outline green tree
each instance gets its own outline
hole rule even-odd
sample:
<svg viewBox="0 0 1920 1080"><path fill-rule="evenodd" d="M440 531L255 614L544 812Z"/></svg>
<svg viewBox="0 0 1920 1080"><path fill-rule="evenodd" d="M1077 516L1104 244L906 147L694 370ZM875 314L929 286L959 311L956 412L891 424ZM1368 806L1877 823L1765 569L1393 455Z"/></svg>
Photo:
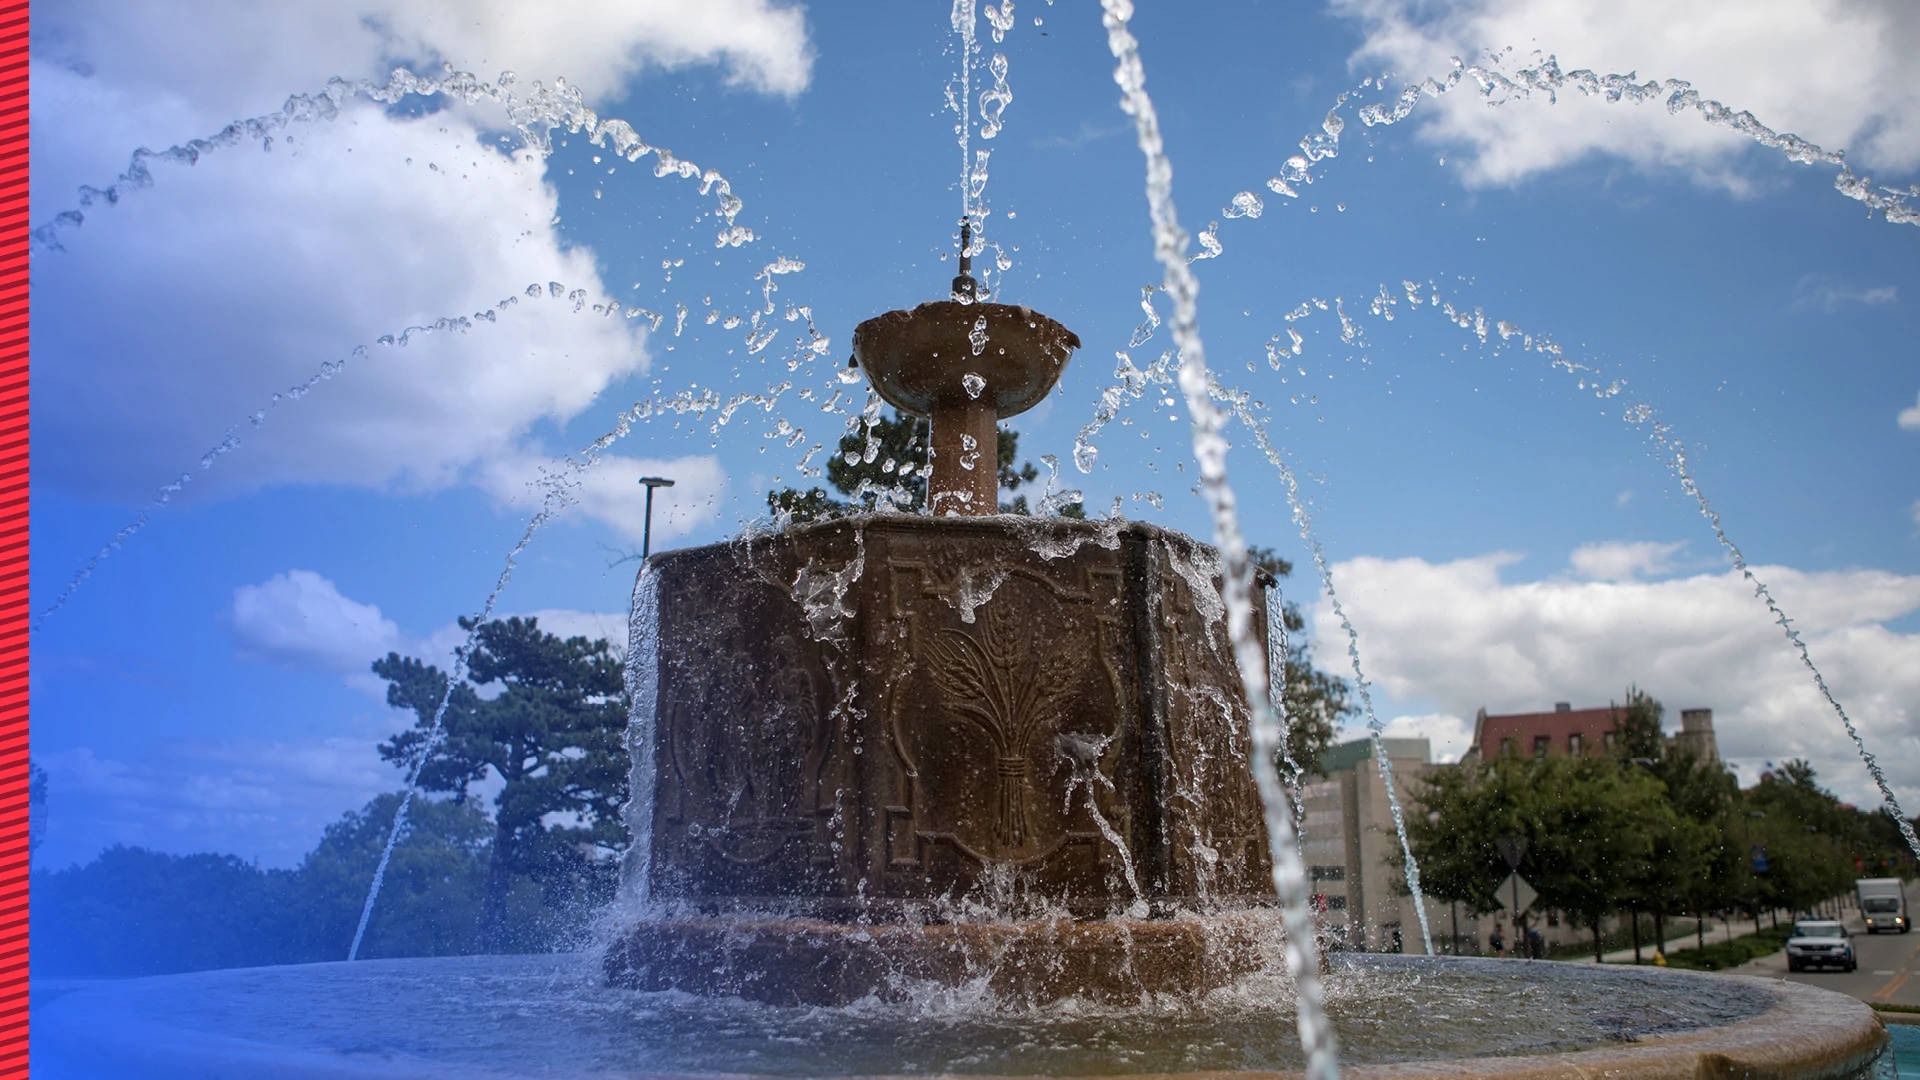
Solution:
<svg viewBox="0 0 1920 1080"><path fill-rule="evenodd" d="M1640 770L1660 783L1669 814L1660 815L1656 831L1648 837L1652 849L1646 862L1622 882L1622 894L1630 919L1649 911L1654 917L1656 942L1664 942L1666 916L1727 903L1738 861L1725 840L1738 783L1720 763L1698 760L1690 751L1669 748L1663 732L1663 704L1636 686L1629 686L1622 702L1612 706L1616 736L1613 752L1622 769Z"/></svg>
<svg viewBox="0 0 1920 1080"><path fill-rule="evenodd" d="M1644 878L1660 851L1656 838L1679 829L1659 781L1642 770L1621 768L1617 762L1602 758L1551 757L1542 759L1503 758L1490 763L1440 768L1428 775L1422 801L1429 813L1409 819L1409 837L1429 892L1440 898L1460 901L1476 912L1490 911L1499 903L1494 891L1510 870L1497 846L1507 836L1526 842L1518 872L1538 891L1540 906L1565 911L1592 929L1596 956L1601 950L1600 920L1633 900L1631 881Z"/></svg>
<svg viewBox="0 0 1920 1080"><path fill-rule="evenodd" d="M1622 883L1630 916L1644 910L1654 915L1656 942L1665 942L1665 917L1720 905L1737 863L1725 840L1733 800L1737 795L1737 782L1719 763L1699 761L1690 753L1679 750L1656 759L1636 758L1621 762L1622 769L1640 771L1658 782L1668 811L1655 821L1648 861Z"/></svg>
<svg viewBox="0 0 1920 1080"><path fill-rule="evenodd" d="M1333 739L1340 720L1355 711L1349 699L1347 683L1313 666L1306 635L1304 617L1298 604L1285 600L1280 607L1282 624L1276 631L1285 634L1282 704L1289 724L1285 752L1306 771L1317 771L1317 763ZM1248 554L1256 569L1272 577L1266 586L1272 589L1292 573L1293 565L1270 548L1250 546ZM1275 633L1277 628L1269 626L1268 633Z"/></svg>
<svg viewBox="0 0 1920 1080"><path fill-rule="evenodd" d="M410 804L406 834L396 846L360 953L367 958L471 953L478 943L488 876L492 824L475 801L416 797ZM302 860L292 914L304 929L301 960L340 960L357 927L367 891L402 797L398 792L379 796L327 826L317 846Z"/></svg>
<svg viewBox="0 0 1920 1080"><path fill-rule="evenodd" d="M1742 793L1748 821L1749 851L1764 854L1765 872L1756 872L1750 910L1781 908L1804 911L1847 890L1856 876L1852 853L1845 841L1856 825L1855 813L1818 784L1814 769L1804 760L1793 760L1763 774L1758 783Z"/></svg>
<svg viewBox="0 0 1920 1080"><path fill-rule="evenodd" d="M840 498L817 486L804 491L785 487L767 495L769 509L789 516L798 523L849 513L867 512L884 507L906 512L920 512L926 505L928 454L928 421L895 413L876 417L871 426L842 436L835 454L825 463L826 478ZM997 466L1001 492L1010 492L1038 480L1039 470L1030 462L1018 463L1018 434L1003 427L998 430ZM1020 495L1000 505L1002 513L1031 513L1026 495ZM1077 518L1085 516L1078 503L1060 507L1061 516Z"/></svg>
<svg viewBox="0 0 1920 1080"><path fill-rule="evenodd" d="M388 681L388 704L415 712L417 724L380 745L383 758L412 769L425 749L440 701L447 699L442 739L419 772L420 788L451 794L456 803L469 799L473 785L492 775L503 784L494 804L494 825L481 921L481 947L494 952L509 947L508 897L517 874L526 874L550 891L553 903L565 902L582 888L598 888L608 875L604 865L626 840L620 809L626 798L629 761L623 742L628 712L620 662L606 641L557 637L540 630L534 618L478 622L462 617L461 628L476 632L465 681L447 698L448 676L418 659L391 654L373 664L373 671Z"/></svg>
<svg viewBox="0 0 1920 1080"><path fill-rule="evenodd" d="M1612 706L1617 733L1615 754L1630 760L1654 761L1663 757L1664 741L1662 733L1663 705L1638 687L1628 687L1625 703Z"/></svg>
<svg viewBox="0 0 1920 1080"><path fill-rule="evenodd" d="M289 942L291 901L299 894L290 871L265 871L235 856L214 854L173 855L117 844L84 865L34 875L30 892L33 967L36 975L139 976L194 970L279 963L301 958ZM343 955L344 947L336 940L331 960Z"/></svg>
<svg viewBox="0 0 1920 1080"><path fill-rule="evenodd" d="M1704 917L1704 912L1735 906L1747 867L1743 851L1731 840L1741 811L1737 778L1719 761L1698 759L1691 752L1671 752L1649 770L1666 787L1668 800L1678 817L1694 829L1689 846L1670 862L1677 874L1647 906L1656 913L1656 932L1664 939L1664 915L1688 912Z"/></svg>

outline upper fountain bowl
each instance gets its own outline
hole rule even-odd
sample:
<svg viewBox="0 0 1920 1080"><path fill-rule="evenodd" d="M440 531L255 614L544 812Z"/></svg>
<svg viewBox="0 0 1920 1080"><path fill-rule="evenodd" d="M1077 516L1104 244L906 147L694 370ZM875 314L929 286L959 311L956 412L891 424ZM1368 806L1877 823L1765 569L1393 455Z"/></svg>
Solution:
<svg viewBox="0 0 1920 1080"><path fill-rule="evenodd" d="M1032 408L1053 388L1080 338L1057 321L1024 306L990 303L964 303L950 300L924 303L909 311L891 311L859 324L853 338L854 356L883 400L906 413L927 417L940 407L964 405L970 401L991 402L997 418L1004 419Z"/></svg>

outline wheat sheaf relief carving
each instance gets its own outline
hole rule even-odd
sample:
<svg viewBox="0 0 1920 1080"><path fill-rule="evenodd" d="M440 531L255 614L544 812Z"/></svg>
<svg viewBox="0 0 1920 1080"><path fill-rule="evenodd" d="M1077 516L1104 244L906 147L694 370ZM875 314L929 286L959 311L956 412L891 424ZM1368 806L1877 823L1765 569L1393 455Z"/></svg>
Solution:
<svg viewBox="0 0 1920 1080"><path fill-rule="evenodd" d="M1030 747L1036 736L1057 729L1063 703L1070 697L1075 664L1058 650L1059 638L1041 633L1042 619L1014 614L1005 603L987 606L971 632L958 628L941 629L930 644L930 674L948 712L985 734L995 754L995 839L1005 852L1024 848L1030 837L1028 821Z"/></svg>

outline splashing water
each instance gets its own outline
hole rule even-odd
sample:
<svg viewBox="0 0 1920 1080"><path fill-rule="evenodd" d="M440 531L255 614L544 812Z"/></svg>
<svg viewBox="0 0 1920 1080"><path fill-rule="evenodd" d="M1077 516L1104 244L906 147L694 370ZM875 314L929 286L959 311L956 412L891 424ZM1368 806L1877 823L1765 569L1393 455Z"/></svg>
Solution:
<svg viewBox="0 0 1920 1080"><path fill-rule="evenodd" d="M1833 694L1804 641L1765 583L1754 574L1740 549L1724 530L1719 513L1710 504L1692 474L1684 445L1672 438L1670 429L1647 412L1630 409L1627 416L1629 423L1646 423L1650 439L1667 452L1669 466L1687 494L1692 497L1734 566L1752 587L1782 630L1825 701L1834 710L1883 798L1885 810L1897 825L1910 850L1920 858L1920 839L1900 805L1875 755L1868 750L1851 717Z"/></svg>
<svg viewBox="0 0 1920 1080"><path fill-rule="evenodd" d="M1076 790L1084 788L1086 809L1101 835L1113 848L1119 860L1124 881L1132 898L1127 911L1132 918L1141 919L1148 917L1149 908L1142 895L1130 846L1100 810L1097 793L1101 788L1112 794L1115 784L1098 766L1112 741L1111 736L1100 737L1073 733L1063 733L1056 737L1056 750L1069 767L1068 781L1063 797L1063 810L1070 810Z"/></svg>
<svg viewBox="0 0 1920 1080"><path fill-rule="evenodd" d="M526 146L544 158L552 153L552 132L587 133L590 146L606 147L630 163L650 154L655 157L654 176L698 180L701 194L714 196L722 224L715 247L738 247L757 239L751 229L735 224L744 204L721 173L678 158L669 149L648 145L624 119L600 117L564 78L556 78L551 88L536 79L524 94L516 89L518 78L509 70L490 83L448 65L440 77L424 77L396 67L384 83L333 77L319 92L295 94L276 112L232 122L216 134L155 151L142 147L133 152L126 170L105 188L85 184L79 189L78 208L62 211L30 233L35 250L61 251L60 232L79 227L86 218L82 211L98 203L117 205L129 192L154 185L151 163L160 162L191 166L211 152L253 142L267 150L276 134L295 124L337 120L343 104L358 97L382 105L394 105L409 97L446 96L469 106L487 101L500 106Z"/></svg>
<svg viewBox="0 0 1920 1080"><path fill-rule="evenodd" d="M653 817L650 811L635 813L636 807L645 810L653 805L656 780L656 720L659 686L659 579L651 564L643 560L632 594L628 652L623 674L631 708L624 742L630 758L628 801L620 813L630 832L621 873L622 898L629 907L642 907L650 901L652 834Z"/></svg>
<svg viewBox="0 0 1920 1080"><path fill-rule="evenodd" d="M221 459L238 449L243 443L236 425L229 427L223 439L200 456L197 470L184 471L162 487L134 520L118 529L70 578L57 597L33 617L29 633L36 633L44 621L62 609L101 565L150 523L154 514L166 508L199 475L213 468ZM354 348L347 359L326 361L309 379L272 395L266 405L249 414L246 422L250 428L261 428L281 405L305 399L316 387L339 376L352 361L367 361L370 350L363 344ZM382 335L374 344L383 347L406 347L416 335L440 333L466 333L477 323L494 323L499 316L518 303L518 297L509 296L498 304L472 315L442 317L427 325L409 327L397 334ZM529 286L529 295L537 286Z"/></svg>
<svg viewBox="0 0 1920 1080"><path fill-rule="evenodd" d="M1267 660L1269 703L1278 724L1278 740L1283 762L1287 770L1285 782L1294 807L1300 842L1304 844L1307 838L1305 833L1304 770L1294 757L1291 744L1291 719L1287 711L1284 698L1289 633L1285 619L1284 602L1275 586L1268 589L1266 599L1266 616L1269 635Z"/></svg>
<svg viewBox="0 0 1920 1080"><path fill-rule="evenodd" d="M347 959L356 959L396 845L404 835L411 802L418 790L418 777L444 737L444 719L454 691L466 674L468 658L483 623L489 620L522 554L543 527L573 503L583 475L598 463L605 449L631 430L634 422L661 413L700 414L717 409L722 414L715 426L726 423L736 408L745 403L764 403L770 411L792 384L770 387L766 395L740 394L724 401L714 391L683 391L664 400L641 401L622 414L615 427L592 442L577 458L562 459L559 469L546 474L540 482L545 489L540 509L529 519L520 538L506 556L502 568L455 657L442 698L436 706L422 750L408 770L405 790L373 877Z"/></svg>
<svg viewBox="0 0 1920 1080"><path fill-rule="evenodd" d="M976 41L976 0L953 0L950 19L951 27L962 43L959 71L960 91L956 99L949 95L949 105L959 114L955 132L960 151L960 185L962 197L962 217L970 221L974 218L974 201L971 194L969 175L972 160L971 145L972 120L971 115L971 72Z"/></svg>
<svg viewBox="0 0 1920 1080"><path fill-rule="evenodd" d="M1736 132L1798 164L1836 166L1834 189L1892 224L1920 225L1920 184L1905 189L1878 186L1851 171L1843 151L1828 150L1797 135L1776 131L1747 112L1701 96L1686 79L1655 79L1642 81L1632 74L1598 74L1586 68L1563 73L1555 56L1546 56L1535 66L1503 71L1501 55L1494 54L1478 65L1454 57L1452 70L1440 80L1430 77L1403 86L1389 102L1372 102L1358 107L1354 114L1366 128L1391 126L1407 119L1424 100L1437 99L1468 83L1493 107L1543 96L1553 104L1561 91L1571 91L1612 104L1645 104L1663 101L1670 115L1693 113L1706 123ZM1302 187L1314 181L1314 170L1322 161L1337 156L1345 122L1339 111L1361 91L1386 87L1385 79L1367 79L1355 90L1341 92L1323 120L1321 130L1300 139L1301 153L1288 158L1265 186L1288 199L1299 199ZM1264 207L1251 191L1235 194L1224 214L1227 218L1258 218Z"/></svg>
<svg viewBox="0 0 1920 1080"><path fill-rule="evenodd" d="M1620 419L1644 431L1687 496L1691 498L1731 562L1780 627L1823 700L1833 709L1879 792L1886 812L1893 818L1910 850L1920 858L1920 841L1874 754L1868 749L1853 720L1831 690L1806 643L1765 582L1755 574L1692 473L1687 447L1647 401L1626 405ZM1575 379L1577 389L1603 401L1623 395L1627 387L1626 379L1608 376L1601 369L1572 357L1552 337L1531 331L1504 319L1490 318L1481 306L1467 310L1408 279L1400 283L1411 309L1435 312L1485 345L1496 335L1500 343L1517 342L1522 350L1545 356L1552 367ZM1287 482L1290 502L1297 496L1297 483L1267 439L1266 433L1245 410L1245 394L1232 395L1238 415L1255 431L1255 437ZM1398 302L1383 284L1370 312L1390 322ZM1342 311L1343 339L1351 341L1352 325ZM1314 544L1316 564L1325 567L1318 545ZM1357 646L1348 625L1350 651ZM1329 577L1326 586L1331 597L1333 588Z"/></svg>
<svg viewBox="0 0 1920 1080"><path fill-rule="evenodd" d="M1264 666L1252 631L1251 568L1225 472L1226 444L1220 433L1221 419L1208 396L1204 346L1197 329L1196 282L1185 258L1186 239L1171 200L1171 164L1165 153L1154 107L1144 88L1145 74L1137 43L1127 28L1132 12L1130 0L1102 0L1103 19L1122 97L1121 108L1133 119L1147 171L1147 192L1157 258L1165 269L1165 289L1173 301L1172 329L1181 354L1180 380L1193 421L1194 456L1200 468L1201 488L1212 507L1216 541L1224 562L1224 594L1230 634L1251 717L1252 766L1267 820L1275 884L1281 902L1287 967L1298 988L1297 1021L1311 1080L1333 1080L1338 1075L1336 1042L1326 1016L1307 880L1296 838L1292 811L1282 790L1274 760L1275 725L1267 706Z"/></svg>
<svg viewBox="0 0 1920 1080"><path fill-rule="evenodd" d="M1372 747L1405 861L1406 881L1420 925L1423 945L1428 956L1435 954L1417 860L1413 855L1390 758L1383 743L1384 727L1374 708L1359 651L1359 637L1335 589L1331 568L1311 523L1311 517L1299 491L1297 477L1247 406L1247 394L1226 390L1212 382L1211 396L1228 403L1233 415L1253 432L1256 443L1282 478L1292 516L1308 544L1325 593L1347 637L1347 650L1358 696L1367 721Z"/></svg>
<svg viewBox="0 0 1920 1080"><path fill-rule="evenodd" d="M483 323L491 326L523 300L564 299L577 315L588 311L602 318L618 318L646 324L650 332L660 330L665 315L639 306L625 306L611 299L589 305L586 292L552 281L527 285L520 295L509 295L496 304L468 315L443 316L428 324L408 326L397 333L381 335L373 344L381 348L406 347L417 337L433 334L463 334ZM119 529L72 575L57 597L33 617L29 633L36 633L43 622L62 609L107 559L119 551L199 475L242 446L238 424L230 425L223 439L199 458L197 471L187 470L163 486L135 519ZM746 325L745 345L748 356L762 353L778 333L767 317L775 312L773 293L779 289L773 278L803 271L806 263L783 255L754 275L762 283L763 306L727 328ZM327 361L303 382L273 394L265 405L247 415L247 426L259 429L281 405L306 399L321 383L330 382L346 370L350 361L366 361L371 351L364 345L355 347L347 360ZM787 363L788 370L795 370L805 361L824 357L833 345L831 339L820 334L812 322L810 309L790 309L787 318L792 322L805 313L807 340L799 345ZM804 430L794 426L786 434L790 446L802 441Z"/></svg>

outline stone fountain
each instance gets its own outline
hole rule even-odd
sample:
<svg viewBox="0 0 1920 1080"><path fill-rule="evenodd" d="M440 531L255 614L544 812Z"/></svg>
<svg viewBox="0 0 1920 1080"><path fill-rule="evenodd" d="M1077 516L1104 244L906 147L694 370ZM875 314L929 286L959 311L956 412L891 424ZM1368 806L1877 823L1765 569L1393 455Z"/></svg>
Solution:
<svg viewBox="0 0 1920 1080"><path fill-rule="evenodd" d="M1292 983L1280 966L1264 822L1248 767L1247 710L1224 634L1215 552L1183 535L1143 525L997 515L995 424L1042 399L1079 342L1060 324L1024 307L980 302L964 271L951 299L877 316L855 332L856 358L883 399L932 421L931 515L871 514L650 557L634 590L630 902L604 950L585 955L429 958L245 969L35 989L34 1072L52 1077L587 1077L621 1080L660 1075L1299 1075ZM1806 985L1675 971L1461 958L1343 955L1322 972L1345 1077L1877 1078L1888 1075L1887 1033L1864 1003Z"/></svg>
<svg viewBox="0 0 1920 1080"><path fill-rule="evenodd" d="M636 695L635 793L632 874L666 914L639 922L608 951L607 977L623 985L824 1004L982 980L997 994L1034 1002L1072 995L1110 1001L1214 988L1265 963L1273 890L1260 804L1247 764L1247 713L1223 627L1214 552L1185 536L1154 527L998 515L997 421L1035 406L1056 384L1079 338L1032 308L980 301L964 261L951 298L876 316L854 331L854 359L884 401L931 422L930 515L872 514L651 557L635 593L646 640L632 653L647 691Z"/></svg>

